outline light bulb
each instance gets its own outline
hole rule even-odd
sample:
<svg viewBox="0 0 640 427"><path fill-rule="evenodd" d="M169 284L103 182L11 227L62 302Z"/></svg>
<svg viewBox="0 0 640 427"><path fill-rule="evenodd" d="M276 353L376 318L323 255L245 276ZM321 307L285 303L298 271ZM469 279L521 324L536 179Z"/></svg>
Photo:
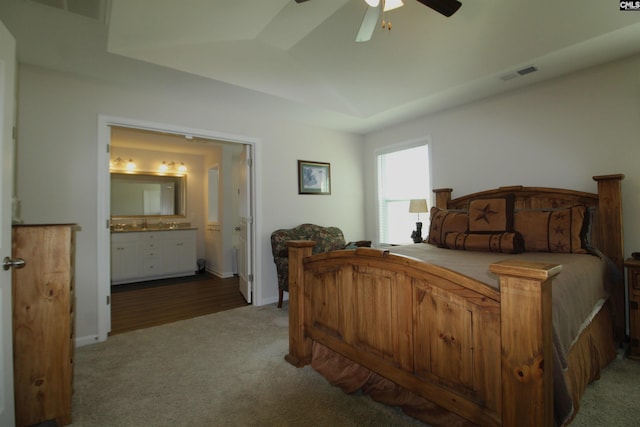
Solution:
<svg viewBox="0 0 640 427"><path fill-rule="evenodd" d="M389 11L402 6L404 5L402 1L403 0L386 0L384 4L384 11Z"/></svg>

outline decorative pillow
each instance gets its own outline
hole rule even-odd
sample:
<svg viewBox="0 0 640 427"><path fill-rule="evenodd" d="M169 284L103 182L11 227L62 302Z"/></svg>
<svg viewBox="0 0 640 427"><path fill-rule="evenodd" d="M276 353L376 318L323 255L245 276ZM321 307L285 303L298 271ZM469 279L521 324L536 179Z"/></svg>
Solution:
<svg viewBox="0 0 640 427"><path fill-rule="evenodd" d="M578 253L587 253L583 243L584 234L588 221L585 221L585 206L575 206L569 208L550 210L522 210L515 213L514 226L515 230L521 233L524 239L526 251L537 252Z"/></svg>
<svg viewBox="0 0 640 427"><path fill-rule="evenodd" d="M469 202L469 222L468 231L471 233L484 233L509 232L513 231L513 217L514 197L502 197L500 198L490 198L476 199Z"/></svg>
<svg viewBox="0 0 640 427"><path fill-rule="evenodd" d="M522 253L524 250L524 241L522 235L517 232L491 233L467 233L451 232L446 235L443 247L450 249L479 251L492 252L498 252L511 254Z"/></svg>
<svg viewBox="0 0 640 427"><path fill-rule="evenodd" d="M450 210L446 210L435 207L432 207L430 211L430 225L427 243L438 245L442 244L447 233L452 232L465 232L467 229L468 219L468 215L465 211Z"/></svg>

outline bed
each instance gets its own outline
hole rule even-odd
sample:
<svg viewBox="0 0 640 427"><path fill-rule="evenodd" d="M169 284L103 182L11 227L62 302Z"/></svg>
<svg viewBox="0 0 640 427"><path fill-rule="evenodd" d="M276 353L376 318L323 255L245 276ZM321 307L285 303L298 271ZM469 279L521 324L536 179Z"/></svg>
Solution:
<svg viewBox="0 0 640 427"><path fill-rule="evenodd" d="M452 198L452 189L435 190L436 201L427 242L384 249L362 248L311 255L313 241L289 241L289 351L284 359L298 367L310 364L331 382L347 392L363 391L381 402L402 407L410 415L432 425L533 426L567 425L576 415L584 389L616 355L616 343L625 336L621 183L623 175L596 176L597 193L551 188L510 186ZM550 234L564 235L562 242L551 239Z"/></svg>

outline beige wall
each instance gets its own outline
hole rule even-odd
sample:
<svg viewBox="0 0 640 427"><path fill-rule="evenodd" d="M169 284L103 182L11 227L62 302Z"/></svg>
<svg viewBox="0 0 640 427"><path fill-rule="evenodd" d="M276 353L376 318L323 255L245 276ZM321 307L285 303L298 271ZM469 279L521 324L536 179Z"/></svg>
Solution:
<svg viewBox="0 0 640 427"><path fill-rule="evenodd" d="M247 135L259 142L261 157L256 159L256 191L258 195L256 210L257 244L260 256L254 262L258 305L277 301L276 273L271 254L269 237L272 230L308 222L339 226L343 231L347 240L365 239L362 215L364 211L362 137L286 121L280 117L269 117L267 113L252 114L250 106L241 111L225 107L225 102L216 101L216 93L193 83L205 80L151 66L133 66L125 83L110 83L67 73L62 73L22 64L19 75L19 119L17 151L17 195L21 199L23 219L28 223L76 222L82 226L77 242L77 336L80 343L91 342L98 329L98 279L97 274L98 230L105 225L98 222L98 116L106 115L201 129L232 135ZM333 190L332 196L302 196L297 193L297 159L331 162ZM166 79L173 79L174 86L166 87ZM173 90L179 85L183 90Z"/></svg>
<svg viewBox="0 0 640 427"><path fill-rule="evenodd" d="M623 185L625 255L640 249L640 144L640 55L546 82L425 117L366 136L365 173L366 206L373 206L375 198L374 175L374 153L377 148L429 136L431 140L432 180L434 188L449 187L454 188L454 196L506 185L562 187L591 192L597 192L596 183L590 178L595 175L622 173L626 175ZM373 236L375 232L375 209L367 209L367 235Z"/></svg>

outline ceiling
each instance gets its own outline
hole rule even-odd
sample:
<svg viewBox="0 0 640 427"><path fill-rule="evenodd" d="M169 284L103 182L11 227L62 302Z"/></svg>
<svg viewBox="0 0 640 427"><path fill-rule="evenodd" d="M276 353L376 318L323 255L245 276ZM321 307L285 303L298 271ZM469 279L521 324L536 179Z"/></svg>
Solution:
<svg viewBox="0 0 640 427"><path fill-rule="evenodd" d="M393 23L391 32L378 27L368 43L356 43L355 38L367 8L364 0L312 0L299 4L291 0L33 0L45 4L60 2L67 5L97 3L94 13L107 25L106 48L109 54L140 60L215 80L235 89L242 88L236 102L248 102L316 125L363 134L414 118L640 52L640 11L619 11L619 2L600 0L460 0L463 6L449 19L414 0L404 0L405 6L386 13L385 18ZM522 76L516 72L534 65L537 71ZM40 40L41 50L48 46L45 40ZM45 50L38 57L47 57Z"/></svg>

